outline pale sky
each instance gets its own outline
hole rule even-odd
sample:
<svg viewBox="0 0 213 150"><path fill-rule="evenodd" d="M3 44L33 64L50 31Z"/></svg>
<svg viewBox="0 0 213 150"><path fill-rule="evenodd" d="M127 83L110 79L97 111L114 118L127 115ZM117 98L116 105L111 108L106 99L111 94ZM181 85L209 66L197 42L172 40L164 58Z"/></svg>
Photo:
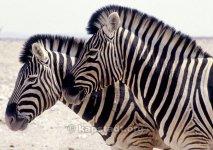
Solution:
<svg viewBox="0 0 213 150"><path fill-rule="evenodd" d="M0 27L2 30L0 34L0 38L6 35L14 37L16 32L16 34L29 36L34 34L43 33L56 34L76 36L80 36L82 37L87 35L85 28L87 27L87 23L89 19L93 12L103 6L111 4L116 4L133 8L135 8L150 15L154 16L159 19L181 31L192 36L213 36L213 0L0 0Z"/></svg>

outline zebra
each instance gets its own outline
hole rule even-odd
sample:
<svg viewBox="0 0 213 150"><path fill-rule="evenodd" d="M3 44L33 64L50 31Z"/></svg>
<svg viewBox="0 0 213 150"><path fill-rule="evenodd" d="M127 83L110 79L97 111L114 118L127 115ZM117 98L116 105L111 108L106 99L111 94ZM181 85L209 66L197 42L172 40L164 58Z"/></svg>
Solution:
<svg viewBox="0 0 213 150"><path fill-rule="evenodd" d="M80 40L80 39L57 36L43 35L35 35L26 42L21 55L20 60L24 65L19 72L14 90L7 106L5 116L7 126L13 131L26 129L28 124L36 117L40 115L46 110L54 105L59 100L81 117L95 127L106 143L114 149L151 149L154 147L169 149L169 147L164 144L160 138L154 121L150 114L144 109L142 113L133 95L125 85L120 82L118 82L111 86L102 90L101 92L93 93L87 97L79 105L74 105L72 101L65 98L62 94L62 80L75 62L75 58L78 58L79 52L84 48L85 40Z"/></svg>
<svg viewBox="0 0 213 150"><path fill-rule="evenodd" d="M211 76L213 76L213 61L212 56L205 52L189 36L177 31L173 28L153 17L134 9L120 6L113 5L106 6L96 11L90 18L87 29L92 36L85 46L85 50L82 51L79 58L71 70L66 76L63 82L70 82L70 86L63 87L63 92L72 97L80 100L93 91L98 91L112 84L117 81L119 81L127 85L133 93L141 107L144 106L154 119L159 131L160 136L167 145L174 149L213 149L213 91L213 84ZM74 93L73 91L79 91Z"/></svg>

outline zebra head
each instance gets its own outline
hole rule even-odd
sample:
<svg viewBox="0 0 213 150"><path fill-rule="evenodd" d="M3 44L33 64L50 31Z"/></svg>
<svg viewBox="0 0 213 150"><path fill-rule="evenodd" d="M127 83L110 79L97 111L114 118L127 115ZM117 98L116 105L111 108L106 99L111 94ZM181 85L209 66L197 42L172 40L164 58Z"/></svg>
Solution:
<svg viewBox="0 0 213 150"><path fill-rule="evenodd" d="M108 17L105 23L87 42L84 50L74 66L73 67L71 73L66 75L64 82L69 83L66 87L63 87L64 92L71 95L73 99L82 99L88 94L94 91L100 90L107 86L108 86L121 79L122 75L122 61L123 59L121 54L116 50L118 49L115 44L116 40L117 40L116 35L120 26L120 20L119 16L117 12L112 12Z"/></svg>
<svg viewBox="0 0 213 150"><path fill-rule="evenodd" d="M53 57L53 52L45 50L41 43L33 43L30 57L20 70L18 76L16 83L15 88L9 101L6 110L5 117L6 123L10 129L15 131L18 130L24 130L27 126L29 122L33 120L36 116L40 115L43 111L54 105L58 99L60 99L62 94L60 89L62 85L60 79L58 80L55 74L54 65L52 61Z"/></svg>

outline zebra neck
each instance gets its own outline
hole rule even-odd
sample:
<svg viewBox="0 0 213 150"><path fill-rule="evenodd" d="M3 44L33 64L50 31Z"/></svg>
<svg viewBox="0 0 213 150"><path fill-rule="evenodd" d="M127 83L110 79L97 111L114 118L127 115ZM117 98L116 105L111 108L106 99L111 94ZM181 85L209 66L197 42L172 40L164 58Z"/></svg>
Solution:
<svg viewBox="0 0 213 150"><path fill-rule="evenodd" d="M138 81L140 74L141 71L145 69L143 66L144 65L149 63L145 61L147 56L148 56L148 50L149 46L133 33L132 33L125 29L121 28L119 28L115 42L117 50L118 51L122 54L119 55L122 55L123 61L121 66L123 66L123 70L122 74L121 81L129 87L137 98L138 98L139 89L137 81ZM150 67L152 66L150 65L149 65Z"/></svg>
<svg viewBox="0 0 213 150"><path fill-rule="evenodd" d="M173 76L173 75L178 76L179 73L183 74L183 69L181 70L181 62L185 61L194 60L197 58L204 58L209 57L208 54L204 53L196 44L195 42L177 33L173 33L169 30L165 30L162 34L157 33L156 34L151 34L143 35L139 37L133 33L123 28L119 28L115 40L116 47L121 54L123 58L123 68L122 77L121 81L129 87L134 94L135 97L139 99L143 99L146 105L148 105L150 99L153 95L155 93L157 82L160 78L162 83L161 78L165 79L167 84L169 78Z"/></svg>
<svg viewBox="0 0 213 150"><path fill-rule="evenodd" d="M55 73L57 76L59 80L61 85L62 85L62 81L65 77L67 74L68 73L70 72L73 65L75 64L76 58L74 57L67 56L66 54L60 53L55 53L59 56L58 57L53 63L54 64L54 68L53 68Z"/></svg>
<svg viewBox="0 0 213 150"><path fill-rule="evenodd" d="M62 86L63 82L62 82L66 75L68 73L72 70L71 69L75 62L75 57L71 57L59 52L51 52L50 55L50 65L52 72L53 76L51 77L54 78L55 83L57 86L59 92L59 97L57 99L67 105L66 101L62 96Z"/></svg>

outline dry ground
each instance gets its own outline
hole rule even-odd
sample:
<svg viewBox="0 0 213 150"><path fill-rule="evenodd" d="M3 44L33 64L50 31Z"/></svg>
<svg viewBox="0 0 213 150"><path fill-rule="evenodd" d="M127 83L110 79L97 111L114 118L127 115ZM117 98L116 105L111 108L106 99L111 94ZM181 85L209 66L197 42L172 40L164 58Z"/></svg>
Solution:
<svg viewBox="0 0 213 150"><path fill-rule="evenodd" d="M93 129L90 125L85 122L76 115L65 106L59 102L53 107L49 110L45 112L40 116L30 123L28 127L25 131L21 131L15 132L9 130L5 123L4 118L5 111L6 105L14 87L15 81L19 70L21 66L18 60L18 57L23 45L24 41L22 40L0 40L0 150L4 149L5 150L9 149L12 150L50 150L48 149L55 150L109 150L110 148L106 146L104 142L101 138ZM213 55L213 39L199 39L198 42L203 48ZM87 127L85 132L82 127Z"/></svg>

